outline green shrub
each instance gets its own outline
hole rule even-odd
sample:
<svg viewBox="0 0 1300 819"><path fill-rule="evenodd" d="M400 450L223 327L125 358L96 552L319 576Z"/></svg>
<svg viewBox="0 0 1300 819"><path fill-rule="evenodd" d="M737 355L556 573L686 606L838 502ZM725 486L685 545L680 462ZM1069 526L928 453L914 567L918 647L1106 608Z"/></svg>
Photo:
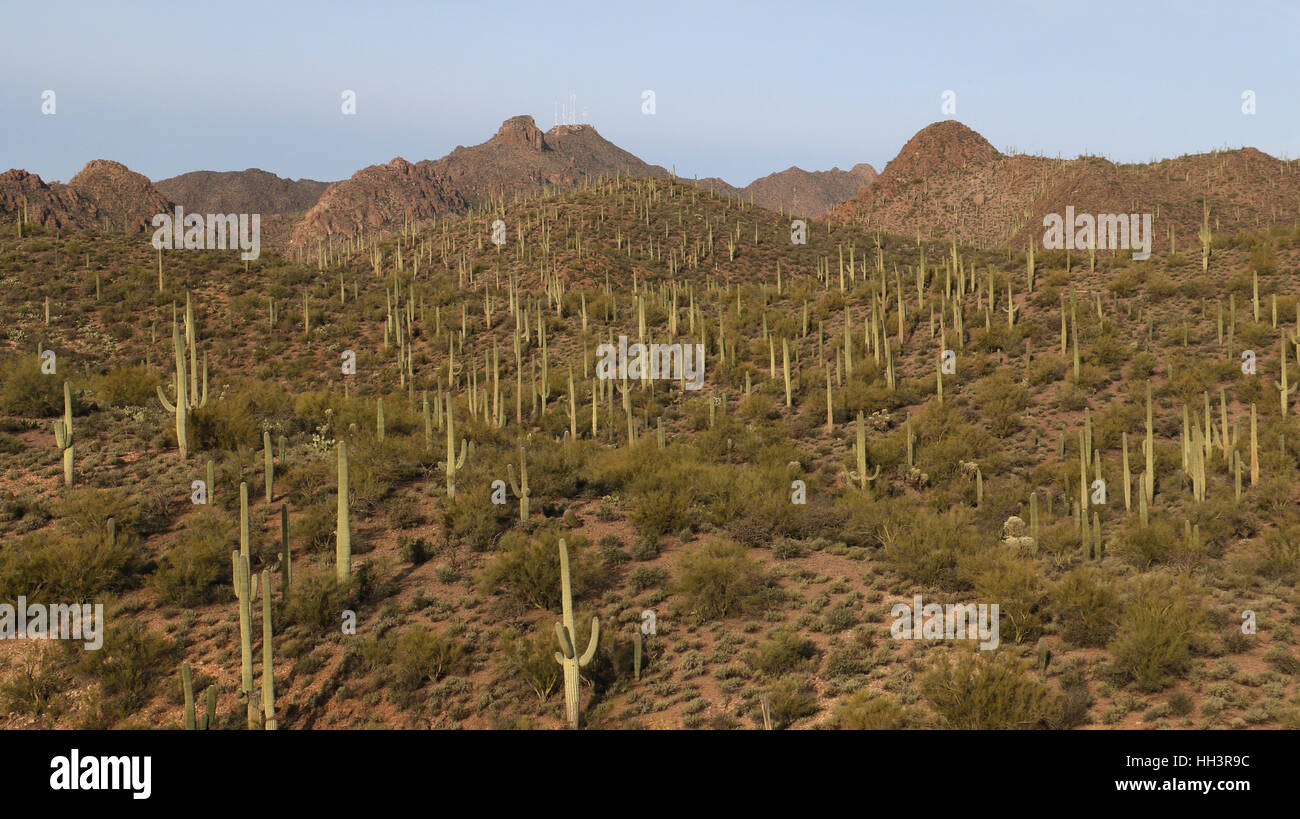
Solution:
<svg viewBox="0 0 1300 819"><path fill-rule="evenodd" d="M113 368L99 378L95 389L96 395L107 405L116 407L135 406L145 406L156 397L156 388L161 385L162 379L158 372L143 364L138 364Z"/></svg>
<svg viewBox="0 0 1300 819"><path fill-rule="evenodd" d="M1113 658L1112 674L1121 683L1134 682L1141 691L1152 692L1162 689L1189 667L1192 641L1205 621L1198 591L1186 576L1174 581L1164 575L1137 578L1135 589L1123 605L1119 632L1108 648Z"/></svg>
<svg viewBox="0 0 1300 819"><path fill-rule="evenodd" d="M770 639L761 643L746 656L748 666L761 673L774 676L799 671L816 672L819 661L820 652L814 642L793 631L786 629L778 629L772 634Z"/></svg>
<svg viewBox="0 0 1300 819"><path fill-rule="evenodd" d="M1036 727L1049 716L1049 689L1023 668L1009 652L1000 652L990 660L982 653L964 652L955 664L946 656L921 679L920 692L929 699L946 727L961 729L999 729Z"/></svg>
<svg viewBox="0 0 1300 819"><path fill-rule="evenodd" d="M685 597L687 607L707 620L715 620L753 610L761 603L767 579L761 564L749 557L747 548L735 542L715 540L688 552L680 560L676 590Z"/></svg>
<svg viewBox="0 0 1300 819"><path fill-rule="evenodd" d="M399 556L402 561L414 565L421 565L429 559L431 552L429 545L424 538L405 535L398 535L397 544Z"/></svg>
<svg viewBox="0 0 1300 819"><path fill-rule="evenodd" d="M112 624L107 626L103 647L97 651L88 651L83 655L82 668L96 676L100 682L100 693L104 699L100 704L102 716L111 721L119 721L139 710L151 700L159 680L165 672L174 668L175 647L171 640L161 634L149 630L138 620L128 618L112 618Z"/></svg>
<svg viewBox="0 0 1300 819"><path fill-rule="evenodd" d="M1054 586L1051 595L1051 605L1060 624L1062 637L1071 645L1083 647L1103 647L1114 636L1119 609L1117 595L1111 582L1100 572L1090 567L1080 566L1071 571Z"/></svg>
<svg viewBox="0 0 1300 819"><path fill-rule="evenodd" d="M906 727L906 717L902 709L889 694L864 688L842 699L832 715L830 723L832 727L845 730L893 730Z"/></svg>
<svg viewBox="0 0 1300 819"><path fill-rule="evenodd" d="M41 372L41 363L35 355L22 355L4 360L0 366L0 413L29 417L52 417L63 411L63 377L56 374L47 375Z"/></svg>
<svg viewBox="0 0 1300 819"><path fill-rule="evenodd" d="M398 692L412 692L428 681L438 681L448 674L460 672L466 668L467 655L465 645L450 631L433 631L420 624L415 624L402 632L394 642L390 656L393 685Z"/></svg>
<svg viewBox="0 0 1300 819"><path fill-rule="evenodd" d="M787 727L797 720L813 715L818 711L816 692L811 679L807 675L797 674L789 674L778 679L767 689L766 699L773 728L780 729Z"/></svg>
<svg viewBox="0 0 1300 819"><path fill-rule="evenodd" d="M484 593L507 595L526 605L544 609L558 610L561 602L560 567L558 548L559 532L548 530L533 538L513 532L502 539L503 553L480 571L478 582ZM587 539L571 535L565 539L568 547L572 593L576 600L597 583L601 571L586 554Z"/></svg>
<svg viewBox="0 0 1300 819"><path fill-rule="evenodd" d="M159 561L158 569L151 578L151 585L162 600L177 606L188 608L230 598L232 591L232 567L231 554L238 541L237 527L224 515L204 506L199 512L187 518L182 536Z"/></svg>
<svg viewBox="0 0 1300 819"><path fill-rule="evenodd" d="M553 658L556 642L554 632L549 628L529 636L510 628L502 631L501 640L502 656L508 669L515 675L527 682L540 700L545 701L555 689L559 680L562 667Z"/></svg>
<svg viewBox="0 0 1300 819"><path fill-rule="evenodd" d="M134 586L145 566L145 554L138 538L133 535L119 533L112 546L102 534L77 534L44 529L0 550L0 597L12 601L21 595L33 600L88 602L107 593L117 593Z"/></svg>

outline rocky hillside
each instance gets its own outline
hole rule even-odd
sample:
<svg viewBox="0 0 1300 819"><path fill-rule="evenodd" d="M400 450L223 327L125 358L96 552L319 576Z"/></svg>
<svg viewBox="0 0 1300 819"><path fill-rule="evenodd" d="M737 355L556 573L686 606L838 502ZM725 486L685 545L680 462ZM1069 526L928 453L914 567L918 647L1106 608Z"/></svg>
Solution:
<svg viewBox="0 0 1300 819"><path fill-rule="evenodd" d="M648 164L602 138L591 125L560 125L543 134L530 116L516 116L504 122L492 139L472 147L459 146L444 158L411 163L399 157L384 165L371 166L330 187L294 231L291 244L303 247L331 234L353 235L363 229L377 229L481 205L495 198L507 198L539 192L545 187L574 187L587 178L618 175L667 177L665 169Z"/></svg>
<svg viewBox="0 0 1300 819"><path fill-rule="evenodd" d="M93 159L68 183L46 183L37 175L15 168L0 174L0 213L21 215L26 207L28 221L44 226L63 229L70 228L107 227L128 232L140 232L151 226L152 217L171 208L170 201L156 190L147 178L114 161Z"/></svg>
<svg viewBox="0 0 1300 819"><path fill-rule="evenodd" d="M157 191L147 177L132 171L123 164L109 160L92 160L68 184L97 205L100 220L112 228L123 229L127 232L139 232L151 227L153 216L171 209L171 202Z"/></svg>
<svg viewBox="0 0 1300 819"><path fill-rule="evenodd" d="M1022 248L1029 240L1041 241L1045 214L1064 214L1068 205L1078 213L1152 213L1155 247L1169 248L1171 240L1179 250L1198 248L1203 199L1208 201L1212 234L1256 229L1300 208L1300 176L1295 163L1282 161L1251 148L1192 155L1145 164L1116 164L1096 156L1068 160L1001 154L980 135L960 123L947 120L927 127L914 136L869 187L828 214L830 221L856 223L887 232L945 238L987 246L1004 244Z"/></svg>

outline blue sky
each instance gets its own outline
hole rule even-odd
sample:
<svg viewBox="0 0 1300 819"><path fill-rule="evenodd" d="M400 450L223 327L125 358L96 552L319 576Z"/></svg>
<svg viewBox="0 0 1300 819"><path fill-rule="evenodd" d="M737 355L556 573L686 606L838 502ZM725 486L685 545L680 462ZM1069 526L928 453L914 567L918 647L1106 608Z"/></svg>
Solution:
<svg viewBox="0 0 1300 819"><path fill-rule="evenodd" d="M149 5L44 1L7 5L0 35L0 168L19 167L64 182L92 158L113 158L154 179L192 170L262 168L285 176L333 180L399 155L415 162L483 141L510 115L531 114L545 131L553 125L555 104L574 94L601 135L642 158L686 175L719 176L736 185L793 165L814 171L866 161L880 169L917 130L939 119L957 118L981 133L999 149L1072 157L1084 152L1132 162L1249 144L1276 156L1300 157L1300 97L1294 86L1300 65L1300 7L1284 3L1000 2L969 3L569 2L242 2ZM357 92L357 115L340 113L342 90ZM955 118L940 112L944 90L956 92ZM56 91L56 114L41 114L41 94ZM656 114L642 115L642 91L655 91ZM1241 94L1255 91L1256 114L1243 115Z"/></svg>

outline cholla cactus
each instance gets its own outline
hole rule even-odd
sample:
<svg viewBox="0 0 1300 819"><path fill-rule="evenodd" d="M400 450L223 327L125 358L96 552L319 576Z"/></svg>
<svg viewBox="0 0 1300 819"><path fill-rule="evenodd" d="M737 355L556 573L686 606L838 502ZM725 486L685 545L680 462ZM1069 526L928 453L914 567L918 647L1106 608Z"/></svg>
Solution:
<svg viewBox="0 0 1300 819"><path fill-rule="evenodd" d="M1011 516L1005 522L1003 528L1003 543L1013 548L1020 549L1032 549L1035 544L1035 538L1025 535L1025 522L1019 516Z"/></svg>

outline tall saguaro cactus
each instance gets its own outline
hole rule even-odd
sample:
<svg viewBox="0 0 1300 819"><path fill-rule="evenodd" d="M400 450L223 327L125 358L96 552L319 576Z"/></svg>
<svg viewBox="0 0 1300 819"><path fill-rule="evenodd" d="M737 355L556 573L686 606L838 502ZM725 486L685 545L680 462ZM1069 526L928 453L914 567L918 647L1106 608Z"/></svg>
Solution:
<svg viewBox="0 0 1300 819"><path fill-rule="evenodd" d="M856 480L861 490L866 491L868 483L877 479L880 475L881 467L877 465L875 474L867 475L866 461L867 449L863 414L860 410L857 416L856 423L856 439L855 443L856 471L849 473L850 481Z"/></svg>
<svg viewBox="0 0 1300 819"><path fill-rule="evenodd" d="M520 502L520 521L527 521L529 516L531 490L528 481L525 453L521 444L520 449L520 471L518 481L516 478L513 465L508 463L508 475L511 488Z"/></svg>
<svg viewBox="0 0 1300 819"><path fill-rule="evenodd" d="M195 730L196 726L195 713L195 703L192 685L191 669L188 662L183 662L181 667L184 699L184 729L189 730Z"/></svg>
<svg viewBox="0 0 1300 819"><path fill-rule="evenodd" d="M570 727L575 729L579 727L579 688L580 678L579 669L588 665L593 658L599 641L599 619L593 615L589 643L581 657L576 654L569 562L566 542L561 538L558 546L561 567L562 621L554 625L561 649L553 655L564 671L566 717Z"/></svg>
<svg viewBox="0 0 1300 819"><path fill-rule="evenodd" d="M274 709L274 683L272 615L269 574L267 569L262 569L263 600L262 613L263 630L262 635L262 674L261 683L263 726L266 730L276 730L278 726Z"/></svg>
<svg viewBox="0 0 1300 819"><path fill-rule="evenodd" d="M74 484L74 437L72 419L70 388L69 383L64 381L64 419L54 421L54 431L56 446L62 452L65 486L70 487Z"/></svg>
<svg viewBox="0 0 1300 819"><path fill-rule="evenodd" d="M268 504L272 502L274 486L274 460L270 434L268 430L263 430L264 457L264 479L266 500Z"/></svg>
<svg viewBox="0 0 1300 819"><path fill-rule="evenodd" d="M232 551L233 576L234 586L239 608L240 645L241 667L241 686L238 697L247 707L248 728L253 729L257 727L259 708L253 690L251 627L251 605L258 592L258 577L250 573L249 558L237 551Z"/></svg>
<svg viewBox="0 0 1300 819"><path fill-rule="evenodd" d="M336 555L336 576L339 583L346 583L350 577L351 546L349 498L349 465L346 441L340 440L338 447L338 487L337 510Z"/></svg>
<svg viewBox="0 0 1300 819"><path fill-rule="evenodd" d="M449 394L446 403L446 455L445 470L448 498L455 499L455 484L456 472L465 466L468 455L468 447L465 439L461 440L459 456L456 455L453 407L453 402Z"/></svg>
<svg viewBox="0 0 1300 819"><path fill-rule="evenodd" d="M208 398L206 371L206 357L201 395L196 401L192 396L196 393L190 382L193 376L189 371L186 361L185 350L179 326L173 324L173 341L176 369L174 382L176 399L175 404L168 400L160 385L156 388L158 397L164 409L174 414L179 453L183 460L188 457L188 418L193 409L205 406Z"/></svg>

